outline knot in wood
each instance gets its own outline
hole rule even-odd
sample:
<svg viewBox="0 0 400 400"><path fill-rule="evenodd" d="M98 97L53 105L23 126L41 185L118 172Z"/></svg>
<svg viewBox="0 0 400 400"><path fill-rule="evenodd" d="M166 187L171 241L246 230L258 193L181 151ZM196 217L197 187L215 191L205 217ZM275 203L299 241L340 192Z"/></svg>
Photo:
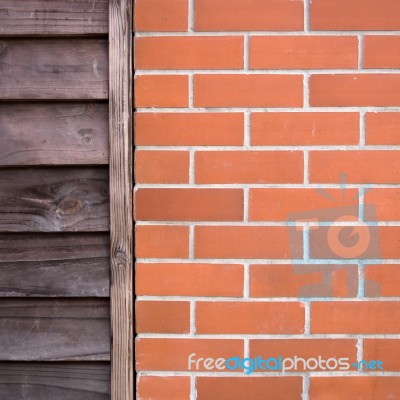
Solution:
<svg viewBox="0 0 400 400"><path fill-rule="evenodd" d="M74 197L67 197L59 202L58 207L60 212L65 215L72 215L77 213L82 207L82 202L78 199Z"/></svg>
<svg viewBox="0 0 400 400"><path fill-rule="evenodd" d="M93 115L95 112L96 108L95 104L87 104L86 107L86 113L89 115Z"/></svg>
<svg viewBox="0 0 400 400"><path fill-rule="evenodd" d="M121 249L120 249L115 252L115 258L117 262L117 264L121 267L123 267L127 262L127 253Z"/></svg>
<svg viewBox="0 0 400 400"><path fill-rule="evenodd" d="M5 41L0 41L0 54L7 46L7 42Z"/></svg>

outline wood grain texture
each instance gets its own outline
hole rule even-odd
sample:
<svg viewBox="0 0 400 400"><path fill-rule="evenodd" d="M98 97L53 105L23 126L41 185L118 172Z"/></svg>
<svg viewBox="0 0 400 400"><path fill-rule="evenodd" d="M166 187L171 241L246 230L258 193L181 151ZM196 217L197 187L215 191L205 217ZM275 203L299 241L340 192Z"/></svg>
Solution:
<svg viewBox="0 0 400 400"><path fill-rule="evenodd" d="M16 39L4 39L0 40L0 100L15 99L29 100L46 99L108 99L108 76L107 39L42 39L38 40Z"/></svg>
<svg viewBox="0 0 400 400"><path fill-rule="evenodd" d="M131 96L132 78L132 0L109 0L109 67L110 73L109 77L110 93L109 97L110 139L110 228L111 250L111 286L110 290L111 314L112 354L111 361L111 400L133 400L133 316L132 269L133 251L132 172L132 100Z"/></svg>
<svg viewBox="0 0 400 400"><path fill-rule="evenodd" d="M7 361L96 360L109 360L110 344L110 336L109 303L107 299L20 299L2 299L0 303L0 360Z"/></svg>
<svg viewBox="0 0 400 400"><path fill-rule="evenodd" d="M34 233L25 233L23 234L0 234L0 254L1 262L17 262L21 261L25 262L48 261L54 260L63 261L70 260L72 263L76 258L87 259L94 257L109 257L109 238L107 233L63 233L59 234L47 233L40 234Z"/></svg>
<svg viewBox="0 0 400 400"><path fill-rule="evenodd" d="M108 183L108 168L87 168L72 167L68 168L36 168L0 169L0 232L50 232L105 231L109 230L109 206Z"/></svg>
<svg viewBox="0 0 400 400"><path fill-rule="evenodd" d="M60 34L64 35L69 34L103 34L108 32L108 0L6 0L2 0L0 7L0 35L55 35Z"/></svg>
<svg viewBox="0 0 400 400"><path fill-rule="evenodd" d="M107 234L100 233L62 234L0 234L0 297L25 297L29 296L44 297L82 297L86 296L99 297L107 297L109 293L110 270L109 261L109 238Z"/></svg>
<svg viewBox="0 0 400 400"><path fill-rule="evenodd" d="M0 391L2 400L105 400L109 399L110 387L109 377L110 369L109 364L105 362L54 363L38 363L10 362L8 363L0 363Z"/></svg>
<svg viewBox="0 0 400 400"><path fill-rule="evenodd" d="M81 103L73 104L64 103L58 104L14 103L0 104L0 166L37 165L108 164L108 105L101 103Z"/></svg>

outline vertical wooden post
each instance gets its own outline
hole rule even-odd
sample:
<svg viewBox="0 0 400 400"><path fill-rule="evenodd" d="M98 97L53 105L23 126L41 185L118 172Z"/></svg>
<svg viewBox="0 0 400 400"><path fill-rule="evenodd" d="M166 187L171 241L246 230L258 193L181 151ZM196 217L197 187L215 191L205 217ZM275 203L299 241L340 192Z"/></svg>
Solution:
<svg viewBox="0 0 400 400"><path fill-rule="evenodd" d="M111 400L133 400L133 306L132 275L133 253L132 172L132 41L132 0L110 0L109 5L109 99L110 177L110 227L111 249L111 287L110 291L112 351L111 358Z"/></svg>

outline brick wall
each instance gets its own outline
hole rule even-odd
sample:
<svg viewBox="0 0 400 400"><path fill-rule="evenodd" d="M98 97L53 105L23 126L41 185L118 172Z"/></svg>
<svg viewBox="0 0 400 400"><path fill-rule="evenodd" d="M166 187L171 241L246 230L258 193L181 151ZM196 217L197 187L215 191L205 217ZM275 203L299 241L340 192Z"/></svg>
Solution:
<svg viewBox="0 0 400 400"><path fill-rule="evenodd" d="M136 241L137 344L138 394L139 400L265 400L369 400L400 399L400 112L400 2L396 0L189 0L136 0L135 97L136 186L135 191ZM314 371L258 372L246 376L242 371L188 370L188 356L195 352L197 357L303 357L348 358L352 361L380 359L385 370Z"/></svg>

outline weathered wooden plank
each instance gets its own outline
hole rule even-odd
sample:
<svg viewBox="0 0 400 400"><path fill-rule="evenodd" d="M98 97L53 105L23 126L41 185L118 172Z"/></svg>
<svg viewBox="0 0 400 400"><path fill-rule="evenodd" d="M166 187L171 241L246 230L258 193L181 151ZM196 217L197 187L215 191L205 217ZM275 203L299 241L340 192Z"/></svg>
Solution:
<svg viewBox="0 0 400 400"><path fill-rule="evenodd" d="M0 166L29 165L37 165L108 164L108 105L103 103L60 103L12 103L0 104Z"/></svg>
<svg viewBox="0 0 400 400"><path fill-rule="evenodd" d="M45 99L108 99L108 78L107 39L45 39L37 40L15 39L0 39L0 100L9 99L13 100L18 99L28 100Z"/></svg>
<svg viewBox="0 0 400 400"><path fill-rule="evenodd" d="M133 254L132 165L131 155L132 119L132 100L131 96L132 74L132 0L109 0L109 66L110 74L109 78L110 90L109 100L110 136L110 227L111 249L111 287L110 291L111 311L112 356L111 363L111 400L133 400L133 321L132 264Z"/></svg>
<svg viewBox="0 0 400 400"><path fill-rule="evenodd" d="M22 361L83 360L109 360L110 346L110 336L109 303L107 299L64 299L60 300L50 299L2 299L0 303L0 361Z"/></svg>
<svg viewBox="0 0 400 400"><path fill-rule="evenodd" d="M2 400L75 400L105 400L109 399L110 387L109 377L110 369L109 364L104 362L98 362L60 363L56 362L50 363L35 363L9 362L7 363L0 363L0 391Z"/></svg>
<svg viewBox="0 0 400 400"><path fill-rule="evenodd" d="M96 34L107 33L108 29L108 0L6 0L2 0L0 7L0 35L23 35L90 34Z"/></svg>
<svg viewBox="0 0 400 400"><path fill-rule="evenodd" d="M0 169L0 232L46 232L107 231L109 227L109 206L108 183L108 168L81 168L77 167L63 168L56 168L32 168Z"/></svg>
<svg viewBox="0 0 400 400"><path fill-rule="evenodd" d="M109 238L107 234L89 233L81 234L0 234L0 297L22 297L26 296L47 297L82 297L86 296L99 297L107 297L109 293L109 277L110 273L109 256Z"/></svg>
<svg viewBox="0 0 400 400"><path fill-rule="evenodd" d="M0 263L0 296L27 296L50 297L82 296L103 297L108 296L109 290L109 281L108 277L109 271L107 258L102 258L98 259L85 259L81 260L77 259L73 265L70 261L51 261L32 263L28 262L10 263Z"/></svg>
<svg viewBox="0 0 400 400"><path fill-rule="evenodd" d="M109 238L107 233L70 233L54 234L50 233L40 234L26 233L24 234L0 234L0 256L1 262L23 262L50 261L54 260L59 261L73 261L79 258L84 259L109 257Z"/></svg>

